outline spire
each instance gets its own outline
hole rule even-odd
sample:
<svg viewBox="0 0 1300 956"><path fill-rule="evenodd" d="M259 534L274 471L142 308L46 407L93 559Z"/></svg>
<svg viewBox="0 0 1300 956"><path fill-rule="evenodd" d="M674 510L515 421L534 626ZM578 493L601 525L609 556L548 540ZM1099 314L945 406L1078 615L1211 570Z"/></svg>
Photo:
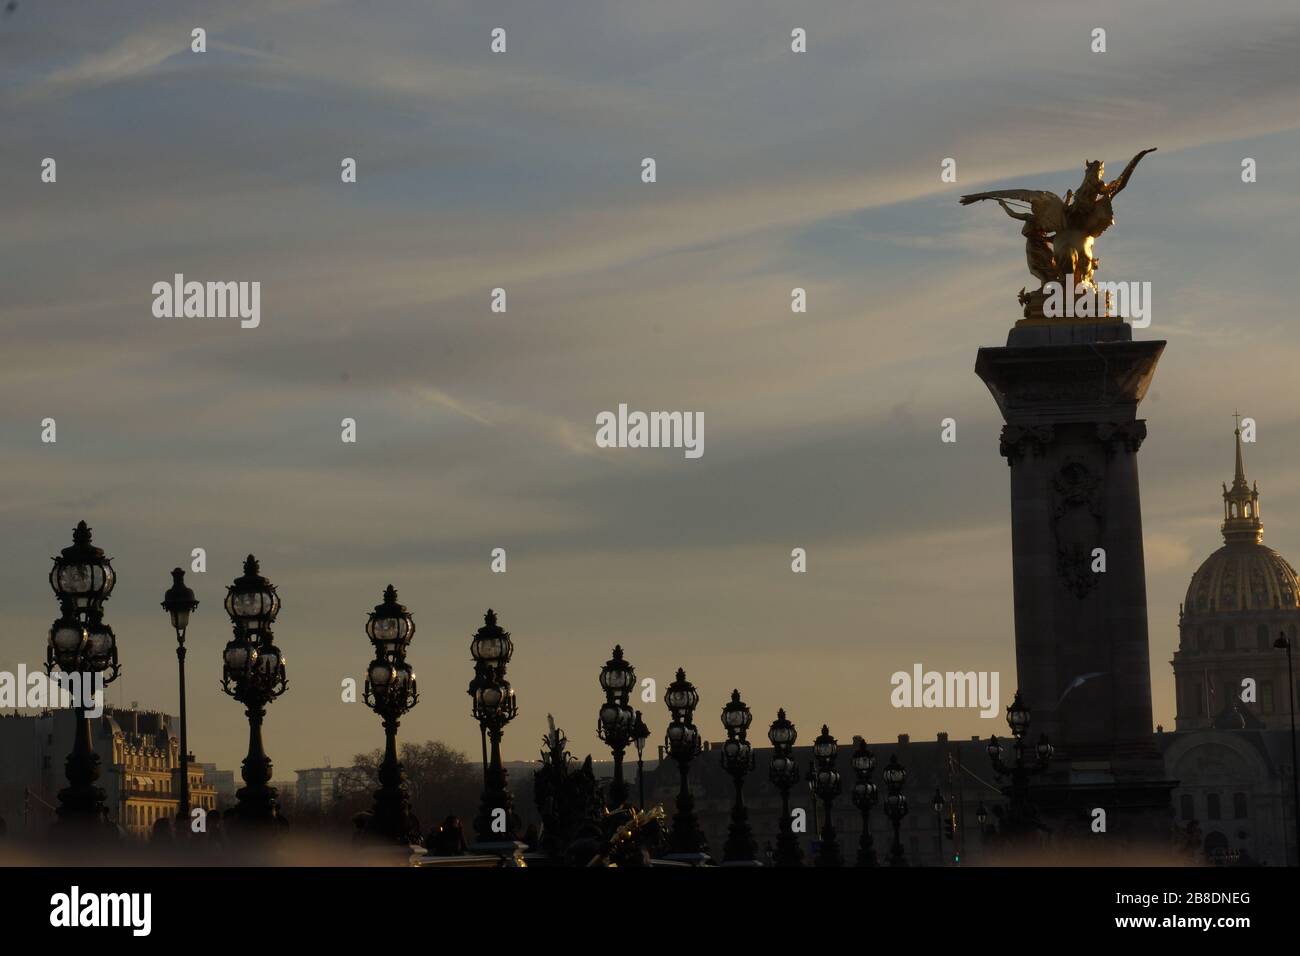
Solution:
<svg viewBox="0 0 1300 956"><path fill-rule="evenodd" d="M1240 416L1233 413L1237 424L1234 430L1235 452L1235 464L1234 479L1231 487L1224 486L1224 520L1222 531L1226 543L1261 543L1263 527L1260 517L1258 488L1247 482L1244 469L1240 423Z"/></svg>

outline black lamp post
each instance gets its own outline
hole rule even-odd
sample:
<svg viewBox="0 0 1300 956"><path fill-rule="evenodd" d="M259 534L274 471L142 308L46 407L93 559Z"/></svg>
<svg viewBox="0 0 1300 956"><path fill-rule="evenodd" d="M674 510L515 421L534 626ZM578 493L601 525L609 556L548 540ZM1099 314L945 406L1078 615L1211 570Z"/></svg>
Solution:
<svg viewBox="0 0 1300 956"><path fill-rule="evenodd" d="M815 865L819 867L838 867L843 865L832 817L833 801L841 790L841 777L835 769L838 747L836 740L829 733L828 726L824 724L821 733L813 743L814 767L813 779L816 797L822 801L824 810L820 845Z"/></svg>
<svg viewBox="0 0 1300 956"><path fill-rule="evenodd" d="M406 660L406 652L415 631L413 619L407 609L397 601L397 593L390 583L383 595L383 602L371 610L365 629L374 647L374 658L369 665L362 699L382 720L386 741L384 757L378 771L379 790L374 793L374 805L369 815L362 816L359 821L362 831L383 839L401 844L419 846L423 842L418 821L411 811L403 766L398 758L396 738L400 720L418 701L416 678Z"/></svg>
<svg viewBox="0 0 1300 956"><path fill-rule="evenodd" d="M937 853L939 865L943 865L944 852L943 845L944 832L943 819L943 813L945 802L940 788L937 787L931 799L931 805L936 817Z"/></svg>
<svg viewBox="0 0 1300 956"><path fill-rule="evenodd" d="M609 794L610 809L623 807L627 800L627 791L623 771L623 761L626 748L633 738L636 719L634 712L628 703L630 692L636 681L634 667L624 658L621 646L615 645L611 658L602 668L598 678L607 699L599 710L597 734L611 749L614 762L614 775Z"/></svg>
<svg viewBox="0 0 1300 956"><path fill-rule="evenodd" d="M243 563L243 575L229 585L224 605L233 625L233 637L224 648L222 687L225 693L245 705L249 726L249 750L242 764L242 778L246 785L236 792L237 803L226 815L239 823L286 823L279 811L275 789L269 786L272 764L263 747L262 726L267 705L282 695L287 687L285 660L275 643L271 627L282 605L274 585L261 575L258 561L250 554Z"/></svg>
<svg viewBox="0 0 1300 956"><path fill-rule="evenodd" d="M179 697L181 788L179 816L184 824L184 833L189 833L190 797L190 784L188 772L187 715L185 680L185 660L186 656L185 639L190 616L199 604L193 592L184 582L184 571L179 567L172 570L173 585L165 593L161 606L167 611L176 634L179 677Z"/></svg>
<svg viewBox="0 0 1300 956"><path fill-rule="evenodd" d="M1053 751L1046 734L1042 734L1030 760L1025 742L1031 719L1030 709L1023 701L1018 689L1012 704L1007 707L1007 722L1014 739L1014 764L1008 765L1003 761L1004 749L996 737L991 737L987 749L994 772L1000 777L1009 775L1011 779L1008 807L1004 825L1004 836L1016 837L1037 828L1036 812L1030 800L1029 781L1032 774L1045 772L1049 766Z"/></svg>
<svg viewBox="0 0 1300 956"><path fill-rule="evenodd" d="M98 681L101 687L111 683L119 674L115 634L102 620L102 607L114 588L116 577L109 558L91 542L91 530L82 520L73 531L73 544L56 557L48 579L62 611L49 632L46 669L50 674L56 666L68 679L75 691L76 722L74 745L66 761L65 774L70 785L59 792L58 824L100 824L109 822L104 791L96 783L100 773L99 758L92 748L90 718L86 715Z"/></svg>
<svg viewBox="0 0 1300 956"><path fill-rule="evenodd" d="M1279 637L1274 643L1275 648L1284 649L1286 653L1288 672L1288 697L1290 705L1290 735L1292 754L1293 823L1296 846L1297 865L1300 865L1300 779L1297 775L1297 753L1295 708L1296 696L1292 659L1292 650L1291 645L1284 632L1279 632Z"/></svg>
<svg viewBox="0 0 1300 956"><path fill-rule="evenodd" d="M637 754L638 798L638 809L645 810L645 804L643 762L644 749L650 734L650 730L643 720L642 713L638 709L635 713L633 733L633 738Z"/></svg>
<svg viewBox="0 0 1300 956"><path fill-rule="evenodd" d="M903 789L907 776L906 770L898 761L895 752L881 775L886 785L886 793L884 810L893 828L893 839L889 856L889 866L894 867L902 867L907 865L901 842L900 832L901 822L908 812L908 804Z"/></svg>
<svg viewBox="0 0 1300 956"><path fill-rule="evenodd" d="M520 819L513 809L512 798L507 785L507 773L502 764L501 743L505 726L518 714L514 691L506 678L506 668L513 655L513 643L509 633L499 626L495 611L488 608L483 623L472 639L470 650L475 663L475 675L467 690L473 700L472 714L479 723L481 731L490 742L490 755L478 814L474 822L477 838L476 846L489 851L516 848Z"/></svg>
<svg viewBox="0 0 1300 956"><path fill-rule="evenodd" d="M666 731L666 740L670 756L678 764L680 785L669 843L670 855L700 862L707 854L707 844L694 811L694 801L689 788L688 775L690 763L700 753L701 745L698 731L692 720L699 698L696 688L686 678L684 669L679 668L664 698L671 715L671 721Z"/></svg>
<svg viewBox="0 0 1300 956"><path fill-rule="evenodd" d="M769 766L769 779L778 789L781 794L782 805L774 862L777 867L798 867L803 865L802 850L792 827L789 798L790 790L799 780L798 766L792 755L792 748L797 739L797 730L782 708L769 728L768 737L774 751Z"/></svg>
<svg viewBox="0 0 1300 956"><path fill-rule="evenodd" d="M849 759L855 774L855 782L852 793L853 804L860 810L862 822L862 830L856 862L857 867L878 867L878 860L870 830L870 812L878 800L878 789L871 779L875 765L874 755L867 747L865 739L861 735L854 738L855 748Z"/></svg>
<svg viewBox="0 0 1300 956"><path fill-rule="evenodd" d="M722 766L732 778L735 792L727 840L724 846L724 863L756 864L757 848L748 819L748 814L743 799L743 785L745 777L754 768L754 753L747 737L747 731L752 722L752 712L741 700L738 690L733 689L730 701L723 708L721 719L728 737L722 746Z"/></svg>

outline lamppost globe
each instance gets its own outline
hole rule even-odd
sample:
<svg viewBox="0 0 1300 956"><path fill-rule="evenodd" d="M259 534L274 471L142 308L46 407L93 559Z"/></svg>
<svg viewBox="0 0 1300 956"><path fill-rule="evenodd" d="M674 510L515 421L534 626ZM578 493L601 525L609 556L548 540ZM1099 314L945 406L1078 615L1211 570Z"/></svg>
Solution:
<svg viewBox="0 0 1300 956"><path fill-rule="evenodd" d="M93 672L116 671L117 650L115 636L111 628L100 620L93 620L86 628L87 639L85 643L82 664L85 669Z"/></svg>
<svg viewBox="0 0 1300 956"><path fill-rule="evenodd" d="M635 669L625 658L620 644L613 648L611 659L602 666L599 677L600 686L610 698L625 700L635 682Z"/></svg>
<svg viewBox="0 0 1300 956"><path fill-rule="evenodd" d="M1048 761L1054 753L1054 749L1045 733L1040 735L1039 741L1036 747L1036 752L1040 761Z"/></svg>
<svg viewBox="0 0 1300 956"><path fill-rule="evenodd" d="M1007 722L1013 736L1018 740L1022 738L1029 727L1031 714L1028 706L1024 704L1019 690L1017 690L1012 704L1007 707Z"/></svg>
<svg viewBox="0 0 1300 956"><path fill-rule="evenodd" d="M678 668L675 679L669 687L665 695L665 702L675 718L689 720L699 702L699 695L694 685L687 681L684 669Z"/></svg>
<svg viewBox="0 0 1300 956"><path fill-rule="evenodd" d="M103 550L93 545L91 530L83 519L73 531L73 544L62 550L59 557L52 559L54 563L49 575L50 584L61 606L80 612L94 611L101 607L111 593L117 576Z"/></svg>
<svg viewBox="0 0 1300 956"><path fill-rule="evenodd" d="M390 583L384 591L383 601L370 612L365 629L368 637L374 645L378 656L390 659L405 653L415 632L415 624L406 607L398 602L396 589Z"/></svg>
<svg viewBox="0 0 1300 956"><path fill-rule="evenodd" d="M471 641L471 654L478 667L490 667L500 671L511 660L513 653L513 643L509 633L501 628L497 622L497 615L492 608L485 613L484 624L475 634Z"/></svg>
<svg viewBox="0 0 1300 956"><path fill-rule="evenodd" d="M63 671L69 673L77 671L88 640L87 629L80 621L66 617L61 617L52 624L49 635L49 650L47 656L47 670L56 665Z"/></svg>
<svg viewBox="0 0 1300 956"><path fill-rule="evenodd" d="M814 757L823 760L829 760L834 759L838 752L838 744L834 737L830 736L828 725L824 724L820 735L815 739L813 747Z"/></svg>
<svg viewBox="0 0 1300 956"><path fill-rule="evenodd" d="M199 604L192 589L184 584L184 570L178 567L172 570L173 585L165 593L161 606L167 611L174 629L180 636L187 630L190 617Z"/></svg>
<svg viewBox="0 0 1300 956"><path fill-rule="evenodd" d="M1004 750L995 734L990 737L990 741L986 748L991 761L995 764L1000 761Z"/></svg>
<svg viewBox="0 0 1300 956"><path fill-rule="evenodd" d="M937 815L943 811L945 802L941 792L937 787L932 797L932 808Z"/></svg>
<svg viewBox="0 0 1300 956"><path fill-rule="evenodd" d="M851 756L851 767L858 774L869 774L873 772L875 767L875 759L873 754L866 746L864 738L858 736L855 748Z"/></svg>
<svg viewBox="0 0 1300 956"><path fill-rule="evenodd" d="M741 700L738 690L733 689L731 699L724 707L721 718L724 729L729 733L739 733L746 732L752 723L752 712Z"/></svg>
<svg viewBox="0 0 1300 956"><path fill-rule="evenodd" d="M891 754L890 761L882 773L882 777L888 786L895 789L900 788L905 784L907 776L907 772L905 768L898 763L896 754Z"/></svg>
<svg viewBox="0 0 1300 956"><path fill-rule="evenodd" d="M259 563L251 553L245 560L243 567L243 575L229 585L224 605L232 623L248 632L259 633L266 630L275 620L282 605L274 585L261 575Z"/></svg>
<svg viewBox="0 0 1300 956"><path fill-rule="evenodd" d="M791 748L797 740L797 732L794 724L788 720L784 709L779 709L777 719L773 721L768 730L768 739L774 748Z"/></svg>

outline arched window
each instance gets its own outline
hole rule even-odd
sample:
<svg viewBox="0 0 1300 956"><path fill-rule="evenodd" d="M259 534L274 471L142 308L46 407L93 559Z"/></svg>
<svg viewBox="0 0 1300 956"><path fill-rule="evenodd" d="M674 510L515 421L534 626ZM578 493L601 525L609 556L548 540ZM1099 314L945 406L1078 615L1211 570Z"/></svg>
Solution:
<svg viewBox="0 0 1300 956"><path fill-rule="evenodd" d="M1233 793L1233 809L1234 819L1240 820L1248 818L1248 805L1247 794L1240 792Z"/></svg>
<svg viewBox="0 0 1300 956"><path fill-rule="evenodd" d="M1208 820L1220 820L1221 816L1220 795L1216 793L1210 793L1206 795L1207 813Z"/></svg>
<svg viewBox="0 0 1300 956"><path fill-rule="evenodd" d="M1182 820L1186 821L1190 821L1194 819L1194 797L1190 794L1183 794L1180 799L1180 812Z"/></svg>

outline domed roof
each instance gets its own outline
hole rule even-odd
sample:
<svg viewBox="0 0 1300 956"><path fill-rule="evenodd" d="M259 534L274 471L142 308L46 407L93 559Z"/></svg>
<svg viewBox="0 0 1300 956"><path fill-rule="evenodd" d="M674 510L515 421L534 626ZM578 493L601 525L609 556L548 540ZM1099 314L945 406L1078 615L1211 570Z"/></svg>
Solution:
<svg viewBox="0 0 1300 956"><path fill-rule="evenodd" d="M1224 611L1294 609L1300 606L1300 581L1294 568L1276 551L1259 543L1231 543L1222 547L1209 556L1193 575L1184 604L1184 613L1197 614Z"/></svg>
<svg viewBox="0 0 1300 956"><path fill-rule="evenodd" d="M1262 544L1263 525L1260 519L1258 487L1246 484L1242 459L1240 428L1236 432L1236 468L1232 487L1224 486L1224 522L1222 527L1225 545L1209 556L1192 576L1183 607L1184 613L1193 614L1240 611L1294 610L1300 607L1300 581L1295 570L1280 554Z"/></svg>

